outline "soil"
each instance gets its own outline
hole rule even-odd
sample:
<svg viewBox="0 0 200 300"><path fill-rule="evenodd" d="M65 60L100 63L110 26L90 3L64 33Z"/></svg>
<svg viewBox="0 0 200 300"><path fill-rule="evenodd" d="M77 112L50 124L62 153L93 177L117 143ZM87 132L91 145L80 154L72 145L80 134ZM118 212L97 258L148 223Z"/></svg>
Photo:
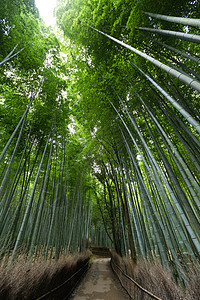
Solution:
<svg viewBox="0 0 200 300"><path fill-rule="evenodd" d="M93 260L92 265L88 272L83 280L74 292L70 300L84 300L88 299L93 300L91 299L98 300L128 300L129 298L121 286L118 280L114 275L110 266L110 258L97 258Z"/></svg>

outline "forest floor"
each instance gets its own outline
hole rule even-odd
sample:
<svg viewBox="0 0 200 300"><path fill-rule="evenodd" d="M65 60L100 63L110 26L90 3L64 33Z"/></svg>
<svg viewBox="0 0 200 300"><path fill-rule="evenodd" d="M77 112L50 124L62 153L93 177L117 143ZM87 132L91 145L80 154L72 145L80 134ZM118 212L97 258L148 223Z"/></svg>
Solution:
<svg viewBox="0 0 200 300"><path fill-rule="evenodd" d="M110 264L110 258L95 258L92 263L91 267L83 280L74 292L71 299L76 300L84 300L88 299L103 300L128 300L129 298L121 286L118 280L113 273Z"/></svg>

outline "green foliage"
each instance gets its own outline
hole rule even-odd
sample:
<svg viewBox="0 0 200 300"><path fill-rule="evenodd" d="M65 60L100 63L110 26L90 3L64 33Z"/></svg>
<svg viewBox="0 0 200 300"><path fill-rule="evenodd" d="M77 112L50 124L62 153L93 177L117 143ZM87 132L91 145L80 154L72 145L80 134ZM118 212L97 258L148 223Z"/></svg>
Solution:
<svg viewBox="0 0 200 300"><path fill-rule="evenodd" d="M55 35L50 32L39 19L39 14L34 1L19 1L15 0L8 2L3 0L1 4L0 13L0 38L1 42L0 49L0 61L18 44L18 49L24 49L12 62L12 67L15 68L19 67L27 72L28 71L32 71L41 68L46 58L47 51L53 48L59 50L59 43Z"/></svg>
<svg viewBox="0 0 200 300"><path fill-rule="evenodd" d="M198 218L199 214L199 177L200 173L199 148L199 137L186 116L191 116L199 123L199 95L194 91L151 63L117 44L90 27L94 27L147 54L165 64L199 80L199 70L195 60L191 61L180 52L184 51L194 57L199 56L198 47L185 41L141 31L135 27L146 27L198 33L197 29L162 21L146 16L142 11L148 11L170 15L198 17L199 1L164 1L161 6L160 1L135 1L73 0L61 1L57 9L57 21L65 36L65 41L61 44L55 36L42 23L33 2L12 1L10 8L4 0L0 13L2 42L0 52L2 60L19 43L19 47L26 47L16 57L3 65L0 81L0 127L2 140L0 146L2 150L21 118L31 98L36 95L27 117L19 143L19 128L13 139L2 162L0 208L3 218L0 242L4 253L7 245L24 246L27 253L38 255L41 248L45 257L52 257L54 251L57 258L62 251L75 252L83 244L83 240L89 237L91 227L98 234L103 232L112 240L112 244L121 255L127 254L130 247L133 260L140 256L151 258L156 256L172 270L175 281L184 280L183 272L179 267L184 261L186 252L195 263L199 258ZM150 77L182 107L178 110L157 88L144 74ZM166 44L181 50L174 53ZM18 249L14 249L14 255Z"/></svg>

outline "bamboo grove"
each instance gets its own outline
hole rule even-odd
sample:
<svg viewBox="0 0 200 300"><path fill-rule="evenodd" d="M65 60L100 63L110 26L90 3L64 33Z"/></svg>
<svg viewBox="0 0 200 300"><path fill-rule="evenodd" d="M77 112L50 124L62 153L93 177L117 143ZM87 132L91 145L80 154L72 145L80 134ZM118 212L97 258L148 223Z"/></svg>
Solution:
<svg viewBox="0 0 200 300"><path fill-rule="evenodd" d="M200 171L200 116L199 111L200 71L199 5L198 1L161 1L125 1L68 1L60 1L56 11L59 34L64 33L64 41L59 41L51 31L44 26L33 3L22 1L19 13L24 22L1 15L1 35L3 42L1 49L0 143L1 153L0 159L1 169L0 203L1 227L0 236L1 258L13 260L23 253L28 260L42 256L46 259L58 258L61 253L74 253L85 249L89 236L94 244L110 245L122 256L128 255L130 248L132 258L136 264L139 257L150 260L157 256L172 273L175 280L184 283L188 260L199 264L200 252L200 228L199 223L200 189L199 185ZM22 24L28 29L22 37ZM5 5L11 17L13 5L9 8ZM27 40L30 32L38 34L32 34L32 40Z"/></svg>

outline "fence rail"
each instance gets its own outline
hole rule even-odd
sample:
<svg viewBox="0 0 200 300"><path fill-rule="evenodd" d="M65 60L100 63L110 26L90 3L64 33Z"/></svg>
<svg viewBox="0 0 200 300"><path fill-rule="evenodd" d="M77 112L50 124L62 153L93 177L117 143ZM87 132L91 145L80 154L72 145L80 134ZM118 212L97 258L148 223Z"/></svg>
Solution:
<svg viewBox="0 0 200 300"><path fill-rule="evenodd" d="M147 290L145 289L140 285L132 278L123 271L113 260L112 258L111 260L111 266L114 272L117 276L122 286L126 291L130 297L130 298L134 300L134 298L132 296L123 284L116 271L113 266L113 265L116 266L119 271L128 279L133 283L141 290L145 293L152 297L154 299L158 300L162 300L162 299L156 296Z"/></svg>

